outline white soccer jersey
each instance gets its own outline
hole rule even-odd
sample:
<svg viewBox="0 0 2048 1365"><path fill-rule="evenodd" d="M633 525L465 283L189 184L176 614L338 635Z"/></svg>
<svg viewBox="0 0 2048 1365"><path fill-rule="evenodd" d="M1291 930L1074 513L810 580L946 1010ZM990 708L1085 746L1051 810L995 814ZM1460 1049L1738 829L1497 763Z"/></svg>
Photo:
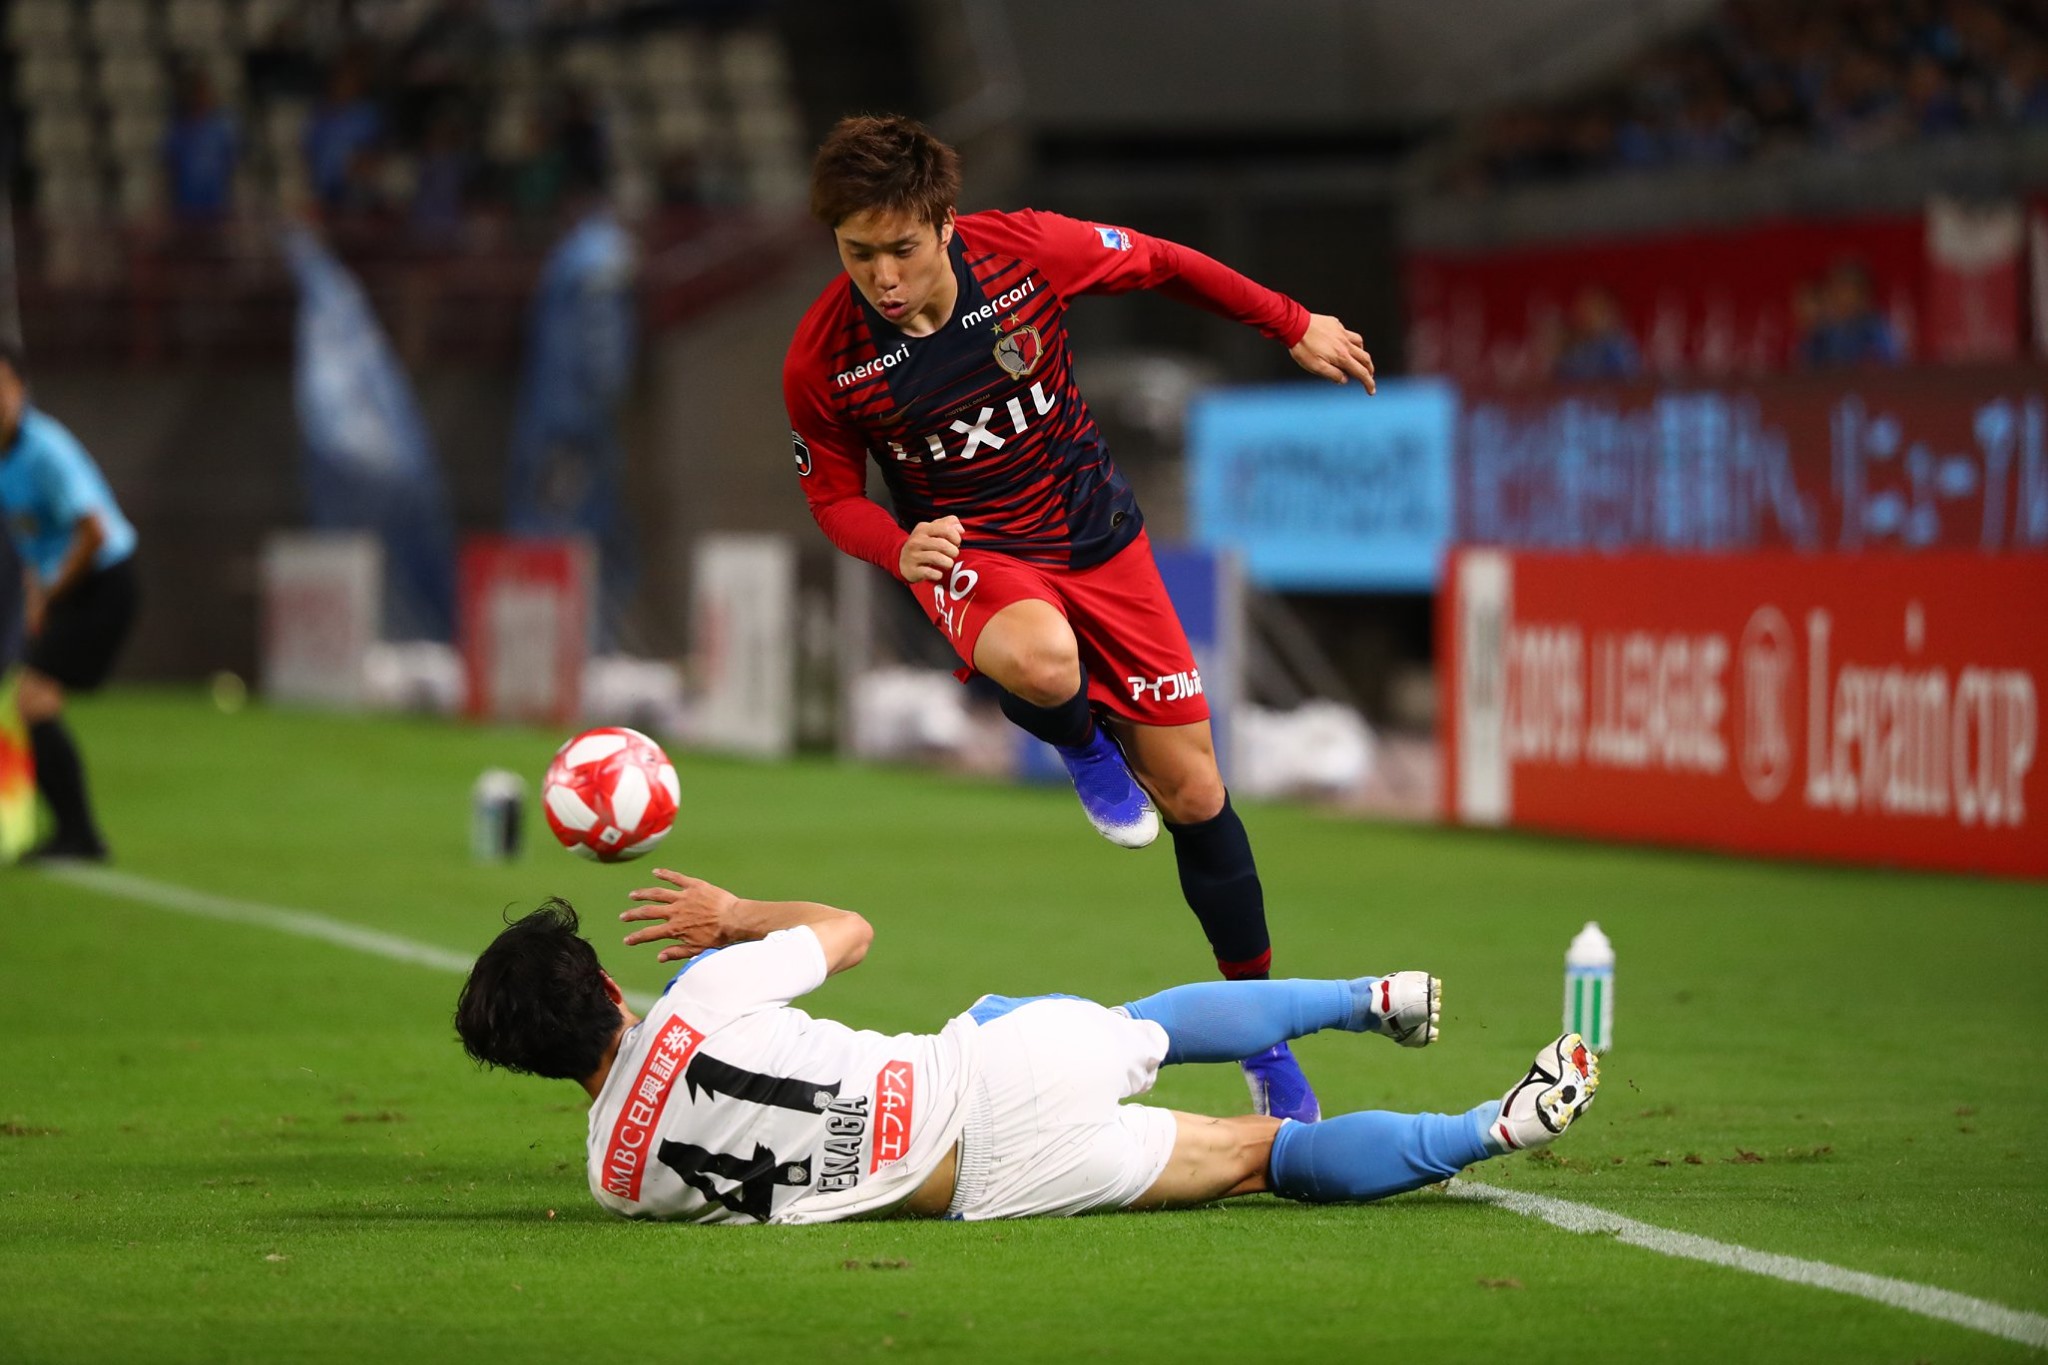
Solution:
<svg viewBox="0 0 2048 1365"><path fill-rule="evenodd" d="M978 1057L977 1027L963 1014L937 1035L883 1035L812 1017L788 1003L822 984L829 972L819 939L800 926L706 954L690 963L642 1022L627 1032L591 1114L588 1141L590 1187L599 1204L628 1217L705 1222L817 1223L887 1211L911 1195L957 1142Z"/></svg>

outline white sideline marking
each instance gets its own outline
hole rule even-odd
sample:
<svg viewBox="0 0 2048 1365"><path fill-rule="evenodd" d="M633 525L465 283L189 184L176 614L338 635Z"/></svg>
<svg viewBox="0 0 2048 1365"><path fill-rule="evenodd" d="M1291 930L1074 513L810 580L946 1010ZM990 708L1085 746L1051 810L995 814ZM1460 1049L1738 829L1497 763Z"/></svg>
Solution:
<svg viewBox="0 0 2048 1365"><path fill-rule="evenodd" d="M1443 1187L1449 1197L1491 1204L1572 1232L1610 1234L1627 1245L1847 1294L2042 1349L2048 1349L2048 1317L1947 1290L1741 1246L1649 1225L1578 1202L1509 1190L1461 1178ZM86 865L44 865L44 875L94 893L110 895L198 917L250 925L325 941L381 957L466 976L474 959L451 950L366 928L317 913L221 897L108 869ZM655 997L629 991L628 1003L645 1014Z"/></svg>
<svg viewBox="0 0 2048 1365"><path fill-rule="evenodd" d="M1668 1255L1729 1267L1785 1281L1831 1290L2004 1338L2035 1348L2048 1348L2048 1317L1951 1291L1780 1254L1770 1253L1646 1224L1581 1203L1504 1189L1459 1177L1444 1187L1450 1197L1493 1204L1521 1215L1533 1217L1570 1232L1612 1234L1623 1243Z"/></svg>
<svg viewBox="0 0 2048 1365"><path fill-rule="evenodd" d="M44 864L43 875L96 894L109 895L192 916L260 927L335 944L369 954L466 977L475 959L470 955L371 929L314 912L222 897L97 866ZM655 997L631 990L625 994L630 1006L643 1014L652 1008Z"/></svg>

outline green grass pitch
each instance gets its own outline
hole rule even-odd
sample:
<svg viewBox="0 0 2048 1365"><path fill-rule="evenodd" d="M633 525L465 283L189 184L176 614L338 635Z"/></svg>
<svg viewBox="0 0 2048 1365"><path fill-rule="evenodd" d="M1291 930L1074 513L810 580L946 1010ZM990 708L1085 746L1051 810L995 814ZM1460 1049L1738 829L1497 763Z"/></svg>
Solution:
<svg viewBox="0 0 2048 1365"><path fill-rule="evenodd" d="M0 870L0 1361L1097 1360L1456 1360L1947 1361L2039 1358L2021 1345L1848 1296L1661 1255L1425 1191L1372 1207L1307 1207L1263 1197L1198 1211L1016 1224L875 1223L792 1230L633 1225L602 1215L583 1190L584 1097L574 1087L477 1071L452 1040L453 976L296 937L91 895L32 871ZM1365 1107L1459 1109L1501 1091L1559 1025L1562 950L1584 920L1599 918L1619 951L1617 1039L1599 1105L1550 1154L1487 1163L1485 1181L1579 1201L1665 1227L2048 1312L2048 892L2035 885L1785 865L1353 822L1294 807L1248 808L1283 974L1337 976L1426 966L1447 981L1442 1042L1419 1053L1344 1034L1300 1046L1328 1112ZM683 815L658 859L617 869L584 864L542 842L511 867L476 867L466 853L467 785L488 764L538 774L558 737L537 732L215 710L184 694L125 692L74 710L121 870L216 895L305 909L467 953L488 941L502 911L559 892L583 907L608 965L628 987L656 990L666 975L608 919L656 860L757 896L822 898L863 911L879 930L869 961L812 998L817 1010L882 1030L933 1029L982 992L1071 991L1115 1003L1211 971L1164 846L1132 855L1094 838L1066 793L814 762L762 767L683 754ZM1155 1096L1175 1107L1238 1112L1246 1099L1234 1067L1169 1070Z"/></svg>

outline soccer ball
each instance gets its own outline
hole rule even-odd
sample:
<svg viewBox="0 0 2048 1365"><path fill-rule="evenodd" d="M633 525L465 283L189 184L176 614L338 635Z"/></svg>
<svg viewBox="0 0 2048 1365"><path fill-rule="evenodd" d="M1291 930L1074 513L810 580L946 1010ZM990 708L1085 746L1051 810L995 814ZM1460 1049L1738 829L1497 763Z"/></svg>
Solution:
<svg viewBox="0 0 2048 1365"><path fill-rule="evenodd" d="M654 741L637 731L622 726L588 730L567 742L554 756L543 781L543 806L549 827L562 845L580 856L603 862L626 861L645 853L661 841L673 825L679 799L679 784L674 766Z"/></svg>

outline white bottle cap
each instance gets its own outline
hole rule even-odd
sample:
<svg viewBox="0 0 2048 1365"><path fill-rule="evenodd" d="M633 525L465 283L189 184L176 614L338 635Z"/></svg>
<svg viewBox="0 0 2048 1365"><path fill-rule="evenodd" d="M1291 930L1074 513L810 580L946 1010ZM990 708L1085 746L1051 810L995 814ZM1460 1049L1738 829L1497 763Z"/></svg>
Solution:
<svg viewBox="0 0 2048 1365"><path fill-rule="evenodd" d="M1585 968L1612 968L1615 962L1615 955L1612 945L1596 921L1590 921L1572 940L1567 953L1567 966Z"/></svg>

